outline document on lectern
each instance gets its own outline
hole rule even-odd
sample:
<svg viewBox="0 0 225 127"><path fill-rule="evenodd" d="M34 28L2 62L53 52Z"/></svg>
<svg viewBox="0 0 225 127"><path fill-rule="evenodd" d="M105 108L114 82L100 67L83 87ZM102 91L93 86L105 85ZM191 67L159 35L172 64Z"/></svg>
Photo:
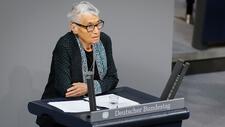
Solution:
<svg viewBox="0 0 225 127"><path fill-rule="evenodd" d="M130 106L139 105L139 103L135 101L122 97L118 95L112 94L106 94L108 95L96 96L96 104L97 106L106 107L109 109L119 108L126 107Z"/></svg>
<svg viewBox="0 0 225 127"><path fill-rule="evenodd" d="M57 108L65 112L75 113L82 112L90 111L89 104L87 101L81 100L75 100L73 101L64 101L52 102L48 102L48 104Z"/></svg>
<svg viewBox="0 0 225 127"><path fill-rule="evenodd" d="M129 99L113 94L108 94L106 95L96 96L96 102L97 110L99 110L98 107L102 107L110 109L112 109L126 107L130 106L139 105L139 103ZM90 111L89 102L88 98L85 98L82 100L64 101L48 102L48 104L57 108L65 112L75 113L82 112Z"/></svg>

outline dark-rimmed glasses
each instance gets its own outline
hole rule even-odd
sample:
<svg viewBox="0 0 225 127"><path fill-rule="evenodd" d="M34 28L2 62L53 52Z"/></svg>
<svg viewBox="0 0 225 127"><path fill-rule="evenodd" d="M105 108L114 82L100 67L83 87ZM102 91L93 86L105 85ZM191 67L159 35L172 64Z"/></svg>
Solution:
<svg viewBox="0 0 225 127"><path fill-rule="evenodd" d="M77 25L86 29L88 33L89 32L93 32L96 26L97 27L99 31L100 30L102 29L104 25L104 21L103 20L99 20L97 24L93 25L95 24L83 25L75 22L71 22Z"/></svg>

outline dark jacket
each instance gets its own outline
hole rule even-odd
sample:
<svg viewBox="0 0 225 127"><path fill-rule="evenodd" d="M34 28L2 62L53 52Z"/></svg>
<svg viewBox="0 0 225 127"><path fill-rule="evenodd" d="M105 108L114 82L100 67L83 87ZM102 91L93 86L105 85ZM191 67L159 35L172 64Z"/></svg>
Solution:
<svg viewBox="0 0 225 127"><path fill-rule="evenodd" d="M68 33L59 39L53 52L53 53L50 72L48 82L45 88L45 90L42 96L42 99L56 98L65 97L66 90L70 87L72 83L81 82L83 82L83 80L81 62L81 56L79 47L75 36L72 32L68 32ZM100 38L102 42L106 52L107 61L107 65L108 69L106 74L103 80L98 80L101 86L102 92L104 93L115 88L116 87L118 82L117 71L114 62L112 54L112 47L111 40L109 36L102 32ZM40 122L40 118L39 117L37 122L39 125L42 120L44 122L42 119Z"/></svg>
<svg viewBox="0 0 225 127"><path fill-rule="evenodd" d="M79 47L76 40L75 36L72 32L68 32L68 33L59 39L53 52L53 54L50 73L47 85L43 94L42 99L49 98L65 97L65 93L67 88L71 87L71 84L77 82L83 82L82 72L81 61L81 56ZM108 69L106 74L103 80L99 80L102 90L102 92L106 92L116 87L118 82L117 71L114 62L112 54L112 47L111 40L109 36L102 32L100 38L102 42L106 52L107 58L107 63Z"/></svg>

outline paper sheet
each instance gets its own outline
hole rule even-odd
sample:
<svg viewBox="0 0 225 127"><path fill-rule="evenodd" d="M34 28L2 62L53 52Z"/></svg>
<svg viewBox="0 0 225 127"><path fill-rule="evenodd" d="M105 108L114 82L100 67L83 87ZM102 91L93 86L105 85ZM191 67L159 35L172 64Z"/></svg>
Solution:
<svg viewBox="0 0 225 127"><path fill-rule="evenodd" d="M109 108L109 109L120 108L130 106L138 105L139 103L123 97L113 94L106 94L108 95L96 96L96 105ZM110 96L118 96L118 103L116 104L111 104L110 101Z"/></svg>
<svg viewBox="0 0 225 127"><path fill-rule="evenodd" d="M106 95L96 96L96 105L99 106L106 107L110 109L119 108L130 106L138 105L139 103L123 97L113 94L108 94ZM67 101L49 102L48 103L48 104L60 109L65 112L75 113L82 112L90 111L89 105L88 98L83 98L88 101L81 100ZM111 105L109 97L112 96L118 96L118 103L116 104L112 104Z"/></svg>
<svg viewBox="0 0 225 127"><path fill-rule="evenodd" d="M76 100L72 101L65 101L53 102L49 102L48 104L60 109L64 111L65 112L77 113L80 112L90 111L89 104L89 102L82 100Z"/></svg>

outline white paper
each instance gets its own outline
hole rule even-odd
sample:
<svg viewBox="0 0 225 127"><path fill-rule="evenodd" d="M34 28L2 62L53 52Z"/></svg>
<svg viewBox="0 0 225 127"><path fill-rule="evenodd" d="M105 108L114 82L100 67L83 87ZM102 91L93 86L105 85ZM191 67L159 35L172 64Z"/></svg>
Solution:
<svg viewBox="0 0 225 127"><path fill-rule="evenodd" d="M89 104L89 102L82 100L75 100L73 101L63 101L53 102L49 102L48 104L60 109L64 111L65 112L69 112L74 113L83 112L90 111Z"/></svg>
<svg viewBox="0 0 225 127"><path fill-rule="evenodd" d="M110 109L126 107L131 106L138 105L139 103L123 97L113 94L108 94L106 95L96 96L96 105L98 106L105 107ZM73 101L64 101L52 102L48 102L48 104L60 109L65 112L75 113L82 112L90 111L89 103L88 101L80 100L75 100ZM111 104L110 101L109 96L118 96L118 103L116 104ZM87 100L88 100L88 98L84 98Z"/></svg>
<svg viewBox="0 0 225 127"><path fill-rule="evenodd" d="M106 107L110 109L119 108L126 107L130 106L139 105L139 103L123 97L113 94L108 94L106 95L96 96L96 105L99 106ZM109 97L111 96L118 96L118 103L116 104L111 104ZM88 98L84 98L87 99L88 101Z"/></svg>

